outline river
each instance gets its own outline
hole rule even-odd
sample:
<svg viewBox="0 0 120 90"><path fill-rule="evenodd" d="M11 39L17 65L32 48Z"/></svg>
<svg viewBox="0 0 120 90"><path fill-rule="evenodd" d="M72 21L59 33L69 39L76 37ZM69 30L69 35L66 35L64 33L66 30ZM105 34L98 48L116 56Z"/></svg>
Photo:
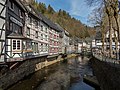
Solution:
<svg viewBox="0 0 120 90"><path fill-rule="evenodd" d="M79 57L72 58L67 60L68 61L62 62L60 62L56 64L50 66L38 71L39 72L34 73L30 75L9 88L8 90L95 90L94 88L88 85L83 82L83 75L87 74L91 75L92 74L92 70L88 64L88 62L89 58L85 57L83 57L79 56Z"/></svg>

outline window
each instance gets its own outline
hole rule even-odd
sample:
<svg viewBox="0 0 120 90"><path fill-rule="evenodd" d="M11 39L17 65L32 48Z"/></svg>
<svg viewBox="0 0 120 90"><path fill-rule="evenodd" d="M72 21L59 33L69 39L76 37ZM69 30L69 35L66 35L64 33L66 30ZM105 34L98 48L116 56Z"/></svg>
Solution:
<svg viewBox="0 0 120 90"><path fill-rule="evenodd" d="M45 28L45 32L47 33L47 28Z"/></svg>
<svg viewBox="0 0 120 90"><path fill-rule="evenodd" d="M35 27L38 28L38 21L36 19L35 21L34 24L35 22Z"/></svg>
<svg viewBox="0 0 120 90"><path fill-rule="evenodd" d="M45 39L47 42L47 35L45 35Z"/></svg>
<svg viewBox="0 0 120 90"><path fill-rule="evenodd" d="M13 50L16 50L16 40L13 40Z"/></svg>
<svg viewBox="0 0 120 90"><path fill-rule="evenodd" d="M23 34L22 31L22 27L18 27L18 34Z"/></svg>
<svg viewBox="0 0 120 90"><path fill-rule="evenodd" d="M112 38L113 42L115 42L115 38Z"/></svg>
<svg viewBox="0 0 120 90"><path fill-rule="evenodd" d="M30 29L31 28L27 27L27 31L26 31L28 36L30 36Z"/></svg>
<svg viewBox="0 0 120 90"><path fill-rule="evenodd" d="M43 26L41 24L41 31L43 31Z"/></svg>
<svg viewBox="0 0 120 90"><path fill-rule="evenodd" d="M41 40L43 40L43 34L41 34Z"/></svg>
<svg viewBox="0 0 120 90"><path fill-rule="evenodd" d="M48 51L48 45L46 43L46 51Z"/></svg>
<svg viewBox="0 0 120 90"><path fill-rule="evenodd" d="M23 34L22 29L23 28L18 25L13 23L13 27L9 27L12 29L14 26L14 29L12 31L18 34L22 35Z"/></svg>
<svg viewBox="0 0 120 90"><path fill-rule="evenodd" d="M57 39L59 39L59 36L57 36Z"/></svg>
<svg viewBox="0 0 120 90"><path fill-rule="evenodd" d="M21 10L19 10L19 14L21 18L23 18L24 14Z"/></svg>
<svg viewBox="0 0 120 90"><path fill-rule="evenodd" d="M49 32L50 38L52 38L52 34L50 33Z"/></svg>
<svg viewBox="0 0 120 90"><path fill-rule="evenodd" d="M36 43L36 53L39 53L38 47L38 43Z"/></svg>
<svg viewBox="0 0 120 90"><path fill-rule="evenodd" d="M45 44L43 44L43 53L45 50Z"/></svg>
<svg viewBox="0 0 120 90"><path fill-rule="evenodd" d="M56 35L54 35L54 39L56 39Z"/></svg>
<svg viewBox="0 0 120 90"><path fill-rule="evenodd" d="M15 50L20 50L21 48L21 41L19 40L13 40L12 43L12 49Z"/></svg>
<svg viewBox="0 0 120 90"><path fill-rule="evenodd" d="M10 3L9 8L13 10L14 8L14 4L11 0Z"/></svg>
<svg viewBox="0 0 120 90"><path fill-rule="evenodd" d="M12 31L13 31L13 24L10 20L9 25L9 30Z"/></svg>
<svg viewBox="0 0 120 90"><path fill-rule="evenodd" d="M32 48L32 42L30 41L26 41L26 46L28 50L31 50Z"/></svg>
<svg viewBox="0 0 120 90"><path fill-rule="evenodd" d="M28 21L31 25L32 22L32 19L29 15L28 20Z"/></svg>
<svg viewBox="0 0 120 90"><path fill-rule="evenodd" d="M52 41L52 45L54 45L54 41Z"/></svg>
<svg viewBox="0 0 120 90"><path fill-rule="evenodd" d="M43 51L43 44L41 44L41 51Z"/></svg>
<svg viewBox="0 0 120 90"><path fill-rule="evenodd" d="M20 41L21 40L17 41L17 49L20 50Z"/></svg>
<svg viewBox="0 0 120 90"><path fill-rule="evenodd" d="M35 37L38 38L38 31L35 32Z"/></svg>
<svg viewBox="0 0 120 90"><path fill-rule="evenodd" d="M50 45L52 45L52 40L50 40Z"/></svg>
<svg viewBox="0 0 120 90"><path fill-rule="evenodd" d="M35 19L33 17L32 20L33 24L35 24Z"/></svg>
<svg viewBox="0 0 120 90"><path fill-rule="evenodd" d="M35 51L35 46L34 42L31 42L32 46L32 50Z"/></svg>

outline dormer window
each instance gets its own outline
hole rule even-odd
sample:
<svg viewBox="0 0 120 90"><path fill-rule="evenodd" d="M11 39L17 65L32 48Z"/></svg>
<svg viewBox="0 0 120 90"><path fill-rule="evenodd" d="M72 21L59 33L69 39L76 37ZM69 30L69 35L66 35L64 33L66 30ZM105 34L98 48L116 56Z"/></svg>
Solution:
<svg viewBox="0 0 120 90"><path fill-rule="evenodd" d="M35 24L36 29L38 26L38 21L36 19L34 22Z"/></svg>

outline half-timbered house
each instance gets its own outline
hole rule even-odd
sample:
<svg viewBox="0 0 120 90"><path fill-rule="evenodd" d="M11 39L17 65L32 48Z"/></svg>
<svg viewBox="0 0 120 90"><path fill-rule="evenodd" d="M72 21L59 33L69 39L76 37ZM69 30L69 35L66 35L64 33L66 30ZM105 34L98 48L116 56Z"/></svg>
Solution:
<svg viewBox="0 0 120 90"><path fill-rule="evenodd" d="M44 22L45 23L48 25L47 30L48 44L47 46L48 50L48 55L52 55L59 54L61 52L60 47L60 42L61 42L60 38L60 34L61 30L57 25L47 18L40 13L39 14L40 18L41 17L43 22L42 23ZM42 46L41 45L41 47L42 47Z"/></svg>
<svg viewBox="0 0 120 90"><path fill-rule="evenodd" d="M7 1L5 0L0 0L0 63L3 62L1 63L5 62L5 30L6 26L5 28L6 22L6 5Z"/></svg>
<svg viewBox="0 0 120 90"><path fill-rule="evenodd" d="M23 51L24 53L23 49L24 51L23 41L25 38L23 34L24 33L25 17L25 9L22 4L19 0L7 0L6 6L7 5L6 21L7 22L6 25L6 52L5 50L6 54L6 56L5 54L7 62L16 61L24 60L23 59Z"/></svg>
<svg viewBox="0 0 120 90"><path fill-rule="evenodd" d="M0 0L0 40L0 62L8 62L21 61L25 60L29 58L38 57L42 56L53 55L62 53L62 37L63 39L62 32L63 30L57 25L40 13L29 3L24 0Z"/></svg>
<svg viewBox="0 0 120 90"><path fill-rule="evenodd" d="M47 23L43 20L44 16L42 15L33 8L35 7L33 7L29 4L27 5L25 5L25 6L27 10L26 16L25 31L25 37L29 38L31 40L27 40L26 43L27 48L26 46L26 48L30 50L29 55L27 51L27 53L29 57L32 56L32 57L37 56L44 56L48 55L48 43L49 27Z"/></svg>
<svg viewBox="0 0 120 90"><path fill-rule="evenodd" d="M61 40L59 39L61 39L60 34L61 31L59 27L58 29L58 26L52 22L49 23L53 24L51 26L53 27L50 27L49 34L49 55L59 54L59 51L62 51L58 48L62 47L59 45L61 44Z"/></svg>
<svg viewBox="0 0 120 90"><path fill-rule="evenodd" d="M26 9L25 18L25 26L24 30L25 28L24 36L27 38L29 38L25 40L24 43L25 48L24 57L26 58L30 57L28 58L32 57L37 56L39 55L39 51L38 46L40 39L39 40L40 35L39 37L40 34L38 33L40 33L38 29L39 29L39 22L40 20L36 12L35 12L30 4L26 4L24 5Z"/></svg>

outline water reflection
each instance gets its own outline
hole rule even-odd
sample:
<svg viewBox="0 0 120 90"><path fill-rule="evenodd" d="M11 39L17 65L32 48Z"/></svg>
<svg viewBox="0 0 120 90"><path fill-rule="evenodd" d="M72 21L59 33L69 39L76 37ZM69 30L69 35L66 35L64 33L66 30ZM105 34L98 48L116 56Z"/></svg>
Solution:
<svg viewBox="0 0 120 90"><path fill-rule="evenodd" d="M83 76L84 74L88 74L91 75L92 74L92 70L91 69L88 65L88 61L89 59L85 57L77 57L79 58L74 58L76 59L69 61L72 62L72 66L69 62L69 68L73 68L71 69L69 69L71 73L70 76L71 74L71 84L69 90L95 90L95 89L88 85L83 82Z"/></svg>
<svg viewBox="0 0 120 90"><path fill-rule="evenodd" d="M69 59L67 63L58 63L51 66L49 68L45 68L31 75L10 88L7 90L96 90L83 82L83 75L86 74L92 74L91 72L91 68L89 67L87 62L88 62L89 59L85 57L78 57L70 59Z"/></svg>
<svg viewBox="0 0 120 90"><path fill-rule="evenodd" d="M83 82L78 82L80 83L74 83L72 86L72 88L71 86L69 90L95 90L95 89L88 85Z"/></svg>

